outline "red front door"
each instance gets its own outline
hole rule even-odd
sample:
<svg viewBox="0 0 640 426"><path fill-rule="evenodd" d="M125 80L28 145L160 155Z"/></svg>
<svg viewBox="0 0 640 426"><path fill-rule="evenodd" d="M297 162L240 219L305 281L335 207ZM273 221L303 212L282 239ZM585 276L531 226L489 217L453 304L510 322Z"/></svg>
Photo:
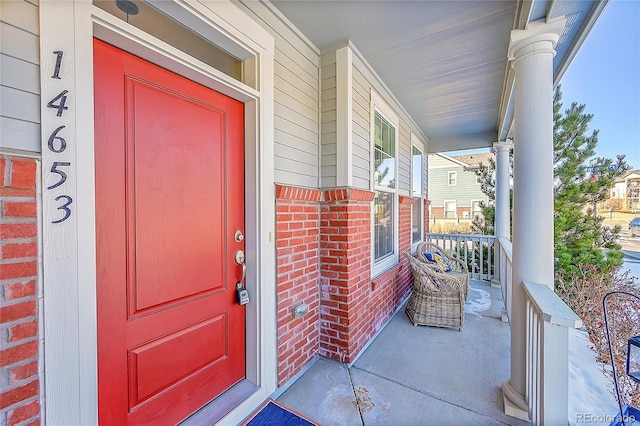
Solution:
<svg viewBox="0 0 640 426"><path fill-rule="evenodd" d="M245 308L236 304L235 284L241 278L242 267L233 260L236 250L244 249L244 243L233 238L237 230L244 232L244 165L243 104L102 42L94 40L97 279L99 420L102 425L144 424L174 424L183 419L245 377Z"/></svg>

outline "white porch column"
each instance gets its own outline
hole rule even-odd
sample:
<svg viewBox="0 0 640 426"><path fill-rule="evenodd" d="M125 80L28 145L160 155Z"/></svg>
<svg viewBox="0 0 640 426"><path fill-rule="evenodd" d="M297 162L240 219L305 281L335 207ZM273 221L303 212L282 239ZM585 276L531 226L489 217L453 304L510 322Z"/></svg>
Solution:
<svg viewBox="0 0 640 426"><path fill-rule="evenodd" d="M511 377L503 386L505 414L528 420L528 406L526 402L526 308L523 281L547 284L553 289L554 267L554 239L553 224L554 220L553 171L553 60L556 44L565 25L565 18L548 22L535 22L530 24L528 30L512 30L509 56L515 69L514 150L513 260L513 274L512 305L510 317L511 333Z"/></svg>
<svg viewBox="0 0 640 426"><path fill-rule="evenodd" d="M513 144L508 141L499 141L493 145L496 153L495 201L494 234L496 238L503 237L510 239L511 235L510 222L510 175L509 152Z"/></svg>
<svg viewBox="0 0 640 426"><path fill-rule="evenodd" d="M510 141L498 141L492 145L496 153L495 164L495 204L494 227L494 234L496 238L494 245L494 276L492 280L492 287L500 287L505 285L503 276L500 261L500 244L498 240L501 237L511 238L510 219L510 171L509 152L513 145ZM506 320L506 305L502 317ZM505 299L505 303L509 302Z"/></svg>

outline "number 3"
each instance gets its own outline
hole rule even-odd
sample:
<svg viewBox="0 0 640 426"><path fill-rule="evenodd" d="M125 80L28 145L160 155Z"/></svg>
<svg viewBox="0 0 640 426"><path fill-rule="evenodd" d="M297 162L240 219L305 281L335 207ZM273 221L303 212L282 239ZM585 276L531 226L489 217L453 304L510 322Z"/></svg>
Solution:
<svg viewBox="0 0 640 426"><path fill-rule="evenodd" d="M53 224L60 223L66 220L70 217L71 213L71 211L69 207L68 207L73 201L73 199L69 196L65 195L61 195L55 198L56 202L57 201L61 199L65 199L67 201L57 208L58 210L62 210L64 211L64 215L61 219L54 221L52 221Z"/></svg>

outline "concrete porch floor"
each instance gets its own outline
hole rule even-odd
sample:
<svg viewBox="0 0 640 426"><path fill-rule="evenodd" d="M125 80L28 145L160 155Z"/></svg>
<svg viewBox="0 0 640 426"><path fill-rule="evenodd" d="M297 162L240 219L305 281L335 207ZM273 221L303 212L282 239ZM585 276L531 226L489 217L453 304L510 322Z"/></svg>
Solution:
<svg viewBox="0 0 640 426"><path fill-rule="evenodd" d="M508 325L500 320L502 301L500 289L490 287L488 283L472 281L465 310L465 321L463 330L422 326L414 327L404 312L404 305L350 368L343 364L323 358L318 359L302 376L277 398L279 402L323 425L458 425L463 424L486 425L524 425L528 423L504 415L501 386L509 377L509 359L510 331Z"/></svg>

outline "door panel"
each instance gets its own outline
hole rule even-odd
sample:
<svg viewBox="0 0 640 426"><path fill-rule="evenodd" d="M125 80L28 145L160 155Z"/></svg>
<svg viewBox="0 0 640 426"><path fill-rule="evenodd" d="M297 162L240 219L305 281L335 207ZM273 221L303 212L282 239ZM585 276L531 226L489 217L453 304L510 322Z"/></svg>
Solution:
<svg viewBox="0 0 640 426"><path fill-rule="evenodd" d="M225 112L157 86L126 77L127 128L128 178L128 209L136 209L128 215L128 238L131 249L129 259L130 311L132 315L141 310L170 303L203 292L221 289L223 284L223 221L209 213L223 205L223 167L222 144L214 142L223 139Z"/></svg>
<svg viewBox="0 0 640 426"><path fill-rule="evenodd" d="M245 247L234 239L235 230L244 231L244 167L243 104L95 39L94 46L97 276L99 418L100 424L174 424L183 419L242 379L245 374L245 335L244 308L235 302L235 283L241 276L242 267L234 262L233 253Z"/></svg>
<svg viewBox="0 0 640 426"><path fill-rule="evenodd" d="M202 368L223 359L226 355L227 342L225 338L227 325L226 318L223 314L219 316L147 343L128 351L129 367L130 404L133 408L147 399Z"/></svg>

